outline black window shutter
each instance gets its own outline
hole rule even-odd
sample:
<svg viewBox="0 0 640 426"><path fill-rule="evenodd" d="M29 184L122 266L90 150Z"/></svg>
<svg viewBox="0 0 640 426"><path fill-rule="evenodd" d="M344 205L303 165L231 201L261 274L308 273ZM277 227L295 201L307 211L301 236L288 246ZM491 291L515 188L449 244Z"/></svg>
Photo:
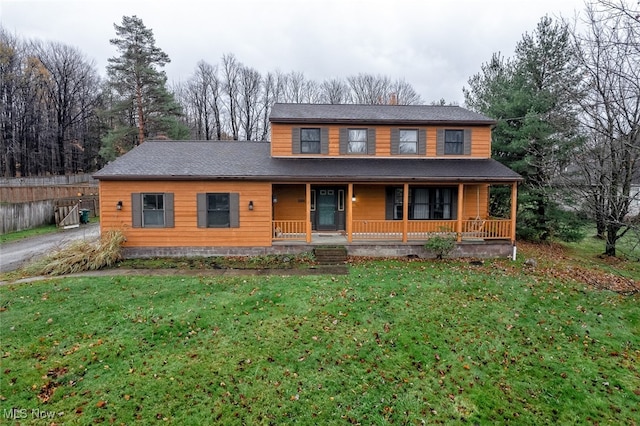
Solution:
<svg viewBox="0 0 640 426"><path fill-rule="evenodd" d="M200 228L207 228L207 193L197 193L197 226Z"/></svg>
<svg viewBox="0 0 640 426"><path fill-rule="evenodd" d="M142 193L131 193L131 201L132 223L132 228L138 228L142 227Z"/></svg>
<svg viewBox="0 0 640 426"><path fill-rule="evenodd" d="M230 228L239 228L239 193L231 193L229 194L230 224Z"/></svg>
<svg viewBox="0 0 640 426"><path fill-rule="evenodd" d="M470 155L471 153L471 136L472 130L470 129L465 129L463 138L464 142L464 148L463 146L464 151L464 155Z"/></svg>
<svg viewBox="0 0 640 426"><path fill-rule="evenodd" d="M292 154L300 154L301 152L301 148L300 143L301 145L300 136L300 129L299 127L295 127L293 128L292 129Z"/></svg>
<svg viewBox="0 0 640 426"><path fill-rule="evenodd" d="M385 220L393 220L393 213L395 197L395 187L386 187L385 190L386 194L385 201Z"/></svg>
<svg viewBox="0 0 640 426"><path fill-rule="evenodd" d="M164 193L165 223L165 227L170 228L174 227L174 193Z"/></svg>
<svg viewBox="0 0 640 426"><path fill-rule="evenodd" d="M375 155L376 151L376 132L375 128L371 128L367 129L367 154L371 155Z"/></svg>
<svg viewBox="0 0 640 426"><path fill-rule="evenodd" d="M398 155L399 153L399 129L395 128L391 128L391 154L394 155Z"/></svg>
<svg viewBox="0 0 640 426"><path fill-rule="evenodd" d="M327 155L329 152L329 129L325 127L324 127L320 129L321 137L321 154L323 154Z"/></svg>
<svg viewBox="0 0 640 426"><path fill-rule="evenodd" d="M347 154L348 152L347 146L348 144L348 129L346 128L340 128L339 131L339 138L340 154Z"/></svg>
<svg viewBox="0 0 640 426"><path fill-rule="evenodd" d="M420 155L426 155L426 130L421 128L418 132L418 152L416 152Z"/></svg>
<svg viewBox="0 0 640 426"><path fill-rule="evenodd" d="M437 156L444 155L445 151L444 147L445 145L444 141L445 137L444 138L445 130L443 129L437 129L436 151Z"/></svg>

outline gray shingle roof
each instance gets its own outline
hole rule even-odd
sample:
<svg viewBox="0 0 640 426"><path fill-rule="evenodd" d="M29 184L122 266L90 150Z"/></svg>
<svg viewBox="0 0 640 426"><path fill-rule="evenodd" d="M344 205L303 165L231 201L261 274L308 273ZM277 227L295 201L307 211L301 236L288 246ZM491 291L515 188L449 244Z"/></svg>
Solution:
<svg viewBox="0 0 640 426"><path fill-rule="evenodd" d="M370 124L374 123L421 124L479 124L488 125L495 124L496 121L485 116L457 106L405 105L362 105L340 104L274 104L271 110L270 121L276 123L366 123Z"/></svg>
<svg viewBox="0 0 640 426"><path fill-rule="evenodd" d="M303 181L307 180L326 181L420 181L424 182L445 180L450 181L514 181L522 179L519 175L493 159L346 158L270 158L270 144L265 142L162 141L147 141L109 164L95 174L94 178L106 180L218 180Z"/></svg>

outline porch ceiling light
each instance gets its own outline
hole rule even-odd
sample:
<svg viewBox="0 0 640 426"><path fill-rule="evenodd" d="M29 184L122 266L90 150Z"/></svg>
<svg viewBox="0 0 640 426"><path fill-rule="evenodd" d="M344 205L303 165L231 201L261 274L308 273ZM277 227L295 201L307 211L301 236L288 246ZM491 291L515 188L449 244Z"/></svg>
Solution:
<svg viewBox="0 0 640 426"><path fill-rule="evenodd" d="M278 202L277 196L274 194L273 193L272 199L272 203L274 203L274 204Z"/></svg>

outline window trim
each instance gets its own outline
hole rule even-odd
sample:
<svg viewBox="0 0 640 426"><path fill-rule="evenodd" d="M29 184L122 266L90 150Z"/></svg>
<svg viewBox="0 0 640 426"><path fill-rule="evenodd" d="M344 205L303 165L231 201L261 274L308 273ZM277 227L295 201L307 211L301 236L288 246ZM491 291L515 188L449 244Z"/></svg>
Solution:
<svg viewBox="0 0 640 426"><path fill-rule="evenodd" d="M197 203L197 228L218 229L220 230L240 227L239 218L239 193L229 192L209 192L205 193L196 193ZM216 194L228 194L229 198L229 226L209 226L208 217L208 195L212 195Z"/></svg>
<svg viewBox="0 0 640 426"><path fill-rule="evenodd" d="M339 151L340 155L357 156L373 156L376 152L376 130L373 126L369 128L365 127L341 127L339 130ZM366 133L366 148L364 152L349 152L349 136L350 130L364 130Z"/></svg>
<svg viewBox="0 0 640 426"><path fill-rule="evenodd" d="M300 154L322 154L322 133L321 128L317 127L303 127L299 128L300 136ZM311 130L317 131L317 140L303 140L303 132ZM303 147L305 142L308 143L310 142L317 143L317 151L304 151Z"/></svg>
<svg viewBox="0 0 640 426"><path fill-rule="evenodd" d="M175 226L174 213L174 194L166 192L146 192L142 193L131 193L131 210L132 228L147 228L151 229L168 228L172 228ZM145 225L144 220L144 197L147 195L163 195L163 225Z"/></svg>

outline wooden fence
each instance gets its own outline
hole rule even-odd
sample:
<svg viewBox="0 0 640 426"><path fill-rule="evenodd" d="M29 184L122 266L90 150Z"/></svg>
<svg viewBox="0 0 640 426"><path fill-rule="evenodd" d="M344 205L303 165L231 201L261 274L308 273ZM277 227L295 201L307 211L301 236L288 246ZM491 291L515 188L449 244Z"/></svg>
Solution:
<svg viewBox="0 0 640 426"><path fill-rule="evenodd" d="M20 203L0 203L0 234L30 229L39 226L50 224L57 223L56 212L61 211L60 207L65 206L77 206L78 210L86 209L90 211L90 217L95 217L100 215L99 206L99 199L97 195L85 197L72 197L54 200L49 200Z"/></svg>
<svg viewBox="0 0 640 426"><path fill-rule="evenodd" d="M46 201L39 201L26 203L0 204L0 234L24 230L33 228L39 226L53 223L54 219L53 215L55 202L51 199Z"/></svg>
<svg viewBox="0 0 640 426"><path fill-rule="evenodd" d="M88 184L92 186L97 186L97 181L89 174L78 174L74 175L44 176L13 178L0 178L0 186L15 186L19 187L30 186L44 186L67 185L83 185Z"/></svg>

